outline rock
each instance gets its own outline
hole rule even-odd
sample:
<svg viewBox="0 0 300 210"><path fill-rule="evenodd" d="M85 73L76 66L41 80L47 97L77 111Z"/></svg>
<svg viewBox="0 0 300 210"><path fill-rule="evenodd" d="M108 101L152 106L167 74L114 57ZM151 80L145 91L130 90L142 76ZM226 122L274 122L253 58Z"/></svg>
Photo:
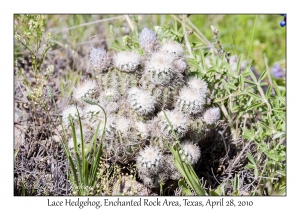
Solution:
<svg viewBox="0 0 300 210"><path fill-rule="evenodd" d="M147 196L151 193L149 189L142 184L133 179L132 175L130 176L123 176L121 182L117 182L113 188L112 196L121 195L132 195Z"/></svg>

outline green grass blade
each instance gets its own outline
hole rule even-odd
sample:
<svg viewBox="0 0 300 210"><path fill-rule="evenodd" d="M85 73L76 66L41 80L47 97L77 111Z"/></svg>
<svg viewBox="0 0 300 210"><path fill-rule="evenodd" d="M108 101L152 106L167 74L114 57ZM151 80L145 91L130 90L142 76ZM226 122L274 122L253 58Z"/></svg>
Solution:
<svg viewBox="0 0 300 210"><path fill-rule="evenodd" d="M62 141L62 145L68 160L70 165L73 176L75 183L76 186L79 186L78 177L76 171L75 166L70 154L69 148L67 148L65 144Z"/></svg>
<svg viewBox="0 0 300 210"><path fill-rule="evenodd" d="M190 164L186 164L185 162L181 160L181 157L179 153L177 148L173 148L171 151L174 156L174 162L179 171L185 179L188 184L196 193L196 194L202 196L207 194L203 188L202 189L201 182Z"/></svg>
<svg viewBox="0 0 300 210"><path fill-rule="evenodd" d="M78 146L76 134L75 127L72 117L70 116L69 118L71 127L72 129L72 136L74 147L75 156L76 164L79 174L80 180L80 184L82 184L83 178L82 171L82 167L80 159L78 150Z"/></svg>
<svg viewBox="0 0 300 210"><path fill-rule="evenodd" d="M92 159L91 169L90 172L89 185L94 187L96 184L96 175L98 168L100 160L100 157L102 153L102 142L105 135L106 126L107 120L107 116L105 111L102 106L101 106L96 102L91 99L87 98L82 98L83 101L92 105L96 105L100 107L102 110L104 114L105 119L104 122L104 126L100 140L100 144L98 149L97 147L97 151L96 156L93 156ZM100 123L99 124L95 135L98 134ZM94 146L94 155L96 151L95 147ZM95 146L95 143L94 144Z"/></svg>
<svg viewBox="0 0 300 210"><path fill-rule="evenodd" d="M248 61L251 51L253 43L254 38L254 34L257 21L257 16L256 14L255 19L254 25L252 33L251 42L248 54L247 58L247 62Z"/></svg>
<svg viewBox="0 0 300 210"><path fill-rule="evenodd" d="M85 156L86 159L90 159L91 150L94 145L94 152L95 150L96 140L98 136L99 130L101 123L100 121L97 127L96 131L93 136L89 144L87 152Z"/></svg>
<svg viewBox="0 0 300 210"><path fill-rule="evenodd" d="M86 165L87 167L86 161L88 161L84 158L85 156L85 145L83 133L82 126L81 118L78 109L76 105L76 109L77 111L79 124L80 132L81 148L81 164L82 168L81 177L82 183L80 184L83 184L83 189L85 190L87 185L88 177L88 171Z"/></svg>

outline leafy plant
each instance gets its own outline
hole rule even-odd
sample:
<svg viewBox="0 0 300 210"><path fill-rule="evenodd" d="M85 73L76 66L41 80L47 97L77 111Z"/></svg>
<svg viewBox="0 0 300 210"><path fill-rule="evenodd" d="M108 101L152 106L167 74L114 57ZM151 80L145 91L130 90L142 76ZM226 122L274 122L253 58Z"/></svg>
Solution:
<svg viewBox="0 0 300 210"><path fill-rule="evenodd" d="M47 54L50 49L51 51L52 44L52 40L53 34L48 32L44 38L44 28L46 16L42 15L16 15L15 18L14 37L29 54L30 55L32 71L33 71L34 83L30 82L25 73L23 69L18 67L17 60L18 60L17 55L15 55L17 71L16 75L22 79L23 86L24 84L26 88L26 93L25 97L30 101L41 106L44 110L48 110L47 104L46 104L43 91L47 80L52 74L54 70L54 66L52 65L48 66L44 73L44 67L43 65Z"/></svg>
<svg viewBox="0 0 300 210"><path fill-rule="evenodd" d="M72 131L72 135L74 146L75 160L75 164L72 158L72 153L66 145L64 147L67 156L70 164L72 173L73 175L71 180L78 190L78 195L86 195L89 188L95 188L97 179L96 175L98 170L101 155L102 151L102 140L105 134L106 122L106 114L104 110L100 105L93 101L88 99L82 99L92 105L96 105L100 107L103 111L105 116L104 127L100 141L99 147L96 147L96 140L98 135L99 129L101 122L99 122L98 126L94 135L89 145L85 145L83 134L81 120L79 115L80 136L81 142L81 147L79 151L77 139L75 131L75 126L72 117L69 118Z"/></svg>
<svg viewBox="0 0 300 210"><path fill-rule="evenodd" d="M250 63L245 67L242 68L242 57L239 56L236 65L230 65L225 55L217 56L212 53L209 57L209 63L207 63L203 52L201 50L199 55L195 54L195 59L190 59L189 61L192 68L192 74L200 75L214 88L213 99L212 103L219 106L224 116L229 124L233 140L236 141L242 138L255 144L259 153L257 155L258 159L256 160L247 152L247 156L250 162L244 168L248 170L254 170L255 177L259 177L259 182L263 179L279 180L285 177L280 175L275 171L285 171L285 147L283 143L285 140L285 113L286 109L285 96L285 87L277 85L276 81L271 78L268 66L259 76L255 75ZM264 166L262 167L262 161Z"/></svg>

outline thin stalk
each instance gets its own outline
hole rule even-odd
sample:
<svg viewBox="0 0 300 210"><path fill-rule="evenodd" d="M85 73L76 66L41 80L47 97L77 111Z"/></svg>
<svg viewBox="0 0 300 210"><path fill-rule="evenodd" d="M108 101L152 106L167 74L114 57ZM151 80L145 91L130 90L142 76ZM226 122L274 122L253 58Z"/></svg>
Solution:
<svg viewBox="0 0 300 210"><path fill-rule="evenodd" d="M269 67L268 64L268 60L265 53L264 54L264 58L265 64L268 74L268 79L270 83L271 87L273 87L272 79L270 73Z"/></svg>
<svg viewBox="0 0 300 210"><path fill-rule="evenodd" d="M17 39L25 48L29 50L31 54L34 58L35 59L36 59L36 55L35 54L26 44L21 41L21 39Z"/></svg>
<svg viewBox="0 0 300 210"><path fill-rule="evenodd" d="M120 19L124 18L123 14L122 16L117 16L109 18L93 21L85 23L75 26L63 29L64 30L56 31L55 34L56 34L71 30L72 30L76 28L82 27L95 24L97 23L109 21L113 20ZM59 29L53 29L50 31L54 31Z"/></svg>
<svg viewBox="0 0 300 210"><path fill-rule="evenodd" d="M188 39L188 35L186 29L186 21L187 17L188 16L184 15L182 23L184 37L186 45L187 48L191 57L194 58L191 48L191 46Z"/></svg>
<svg viewBox="0 0 300 210"><path fill-rule="evenodd" d="M124 15L125 18L132 32L134 32L134 27L129 17L129 15Z"/></svg>
<svg viewBox="0 0 300 210"><path fill-rule="evenodd" d="M213 48L213 50L216 55L218 51L217 50L213 45L203 34L189 19L187 20L188 24L190 24L193 29L203 38L201 39L205 41L203 42L208 45L212 50Z"/></svg>
<svg viewBox="0 0 300 210"><path fill-rule="evenodd" d="M195 33L195 36L204 43L207 44L207 42L197 33ZM179 18L174 15L171 15L171 17L172 17L176 20L182 24L182 22ZM192 30L192 28L187 25L186 24L186 28L190 30ZM199 30L198 31L202 34ZM211 47L210 44L209 46Z"/></svg>
<svg viewBox="0 0 300 210"><path fill-rule="evenodd" d="M257 14L255 17L255 21L252 33L251 42L250 47L246 61L247 60L248 61L252 48L254 35L256 25L257 19Z"/></svg>

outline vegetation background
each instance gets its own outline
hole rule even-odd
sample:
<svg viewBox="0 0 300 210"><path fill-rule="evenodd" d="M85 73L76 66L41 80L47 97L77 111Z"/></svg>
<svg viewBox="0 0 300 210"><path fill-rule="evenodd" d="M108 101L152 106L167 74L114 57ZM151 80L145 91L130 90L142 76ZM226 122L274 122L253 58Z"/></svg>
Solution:
<svg viewBox="0 0 300 210"><path fill-rule="evenodd" d="M207 51L209 44L215 42L215 38L210 26L212 25L219 30L218 38L223 48L232 55L241 55L241 59L251 61L257 75L267 71L272 73L272 68L277 62L284 70L286 66L286 38L285 27L280 27L279 22L283 19L279 14L273 15L204 15L191 14L189 18L190 23L189 27L191 33L189 37L189 41L194 50L193 53L197 54L197 50L202 51ZM63 77L58 77L59 81L53 82L59 85L63 99L71 95L72 86L82 80L84 72L87 68L87 59L89 50L91 46L100 46L109 49L120 49L124 48L124 39L134 32L133 15L95 15L46 15L45 26L45 32L52 32L54 44L49 52L49 56L46 60L47 65L55 64L55 68L59 68L59 74L61 73ZM176 28L176 24L181 24L180 15L137 15L139 23L139 31L145 27L156 28L158 25L163 27L167 25ZM14 54L15 58L23 58L27 53L21 45L15 45L15 49ZM285 80L279 79L272 77L280 86L285 87ZM253 158L248 156L249 160L254 166L248 166L257 170L256 162ZM180 31L170 29L174 36L180 37ZM27 27L26 25L17 25L16 30L17 31ZM71 81L72 85L68 86L65 81ZM66 62L64 65L60 62ZM17 14L14 18L18 18Z"/></svg>

